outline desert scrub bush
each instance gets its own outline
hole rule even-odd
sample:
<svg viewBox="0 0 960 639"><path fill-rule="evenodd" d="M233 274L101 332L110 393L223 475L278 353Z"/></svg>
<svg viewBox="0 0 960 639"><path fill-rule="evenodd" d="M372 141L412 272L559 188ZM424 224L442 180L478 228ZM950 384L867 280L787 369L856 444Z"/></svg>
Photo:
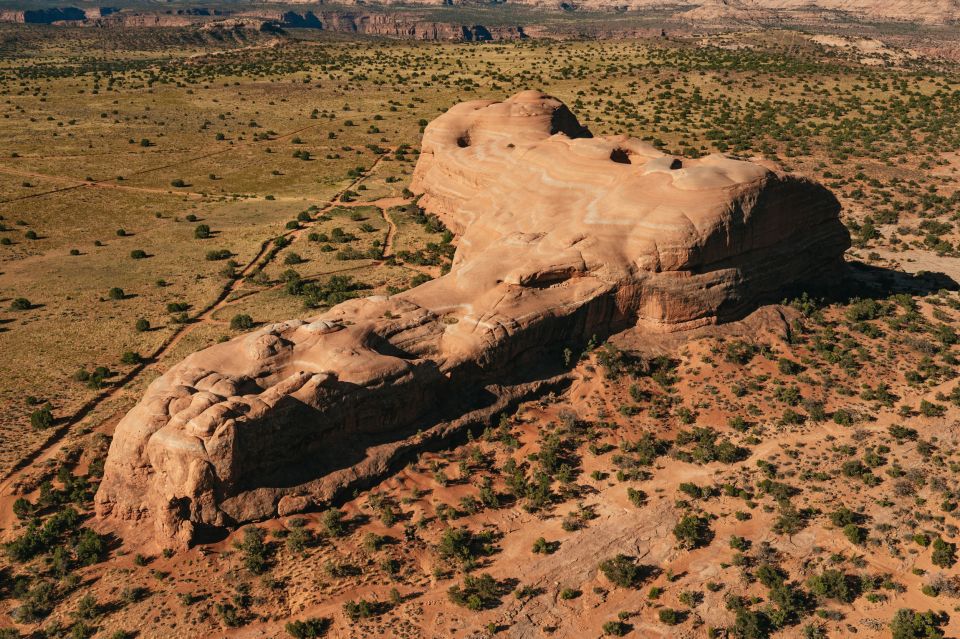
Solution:
<svg viewBox="0 0 960 639"><path fill-rule="evenodd" d="M10 309L17 311L29 310L32 306L31 302L26 298L22 297L18 297L13 300L10 304Z"/></svg>
<svg viewBox="0 0 960 639"><path fill-rule="evenodd" d="M313 534L301 523L298 525L292 525L291 529L285 541L287 548L293 553L301 553L314 542Z"/></svg>
<svg viewBox="0 0 960 639"><path fill-rule="evenodd" d="M866 531L855 524L851 523L845 525L842 529L844 535L853 545L862 545L866 542L868 537Z"/></svg>
<svg viewBox="0 0 960 639"><path fill-rule="evenodd" d="M500 603L501 586L493 577L485 573L478 576L468 575L464 577L463 585L453 585L448 590L448 597L450 601L459 606L475 611L483 610L494 607Z"/></svg>
<svg viewBox="0 0 960 639"><path fill-rule="evenodd" d="M226 249L214 249L206 252L205 259L208 261L217 261L224 260L230 258L232 254L230 250Z"/></svg>
<svg viewBox="0 0 960 639"><path fill-rule="evenodd" d="M30 417L31 425L35 430L43 430L51 427L55 421L49 404L45 404L44 406L32 412Z"/></svg>
<svg viewBox="0 0 960 639"><path fill-rule="evenodd" d="M679 432L675 441L675 446L682 447L693 445L690 450L679 450L675 453L677 458L688 462L692 461L704 464L716 461L727 463L733 463L744 460L749 453L746 449L736 446L726 438L722 438L718 432L709 427L696 427L691 430Z"/></svg>
<svg viewBox="0 0 960 639"><path fill-rule="evenodd" d="M285 629L288 634L295 639L312 639L324 636L327 632L331 624L330 619L324 618L310 618L302 621L298 620L285 623Z"/></svg>
<svg viewBox="0 0 960 639"><path fill-rule="evenodd" d="M138 318L135 323L135 330L138 332L145 332L150 330L151 326L149 321L145 318Z"/></svg>
<svg viewBox="0 0 960 639"><path fill-rule="evenodd" d="M474 533L465 527L459 528L449 528L444 531L436 548L436 552L440 558L450 562L459 562L464 569L470 569L479 557L486 556L492 554L494 549L494 539L492 531L483 531L479 533Z"/></svg>
<svg viewBox="0 0 960 639"><path fill-rule="evenodd" d="M628 500L635 506L639 508L646 504L648 496L644 491L632 488L628 488L627 491Z"/></svg>
<svg viewBox="0 0 960 639"><path fill-rule="evenodd" d="M619 554L614 557L603 561L598 565L599 569L610 582L617 586L625 588L637 588L646 578L648 571L642 566L637 563L634 558L623 554Z"/></svg>
<svg viewBox="0 0 960 639"><path fill-rule="evenodd" d="M343 604L343 611L351 621L355 623L363 619L368 619L377 614L377 606L365 599L359 599L356 601L351 600Z"/></svg>
<svg viewBox="0 0 960 639"><path fill-rule="evenodd" d="M759 349L753 344L740 340L736 340L727 343L724 352L724 359L729 363L733 363L741 365L745 365L749 363L757 353Z"/></svg>
<svg viewBox="0 0 960 639"><path fill-rule="evenodd" d="M680 624L684 620L685 613L668 607L659 609L658 613L658 617L661 623L671 626Z"/></svg>
<svg viewBox="0 0 960 639"><path fill-rule="evenodd" d="M674 526L673 533L678 542L680 548L689 550L699 548L707 545L712 541L713 535L708 519L704 517L693 515L686 515Z"/></svg>
<svg viewBox="0 0 960 639"><path fill-rule="evenodd" d="M333 508L324 512L321 518L321 523L326 533L332 537L343 537L347 532L347 526L343 519L344 514L340 509Z"/></svg>
<svg viewBox="0 0 960 639"><path fill-rule="evenodd" d="M892 639L942 639L944 634L941 628L948 620L945 614L928 611L924 613L919 613L912 609L905 608L897 611L890 623Z"/></svg>
<svg viewBox="0 0 960 639"><path fill-rule="evenodd" d="M943 568L951 568L957 562L956 551L956 545L945 541L938 536L933 542L932 547L931 560L934 565Z"/></svg>
<svg viewBox="0 0 960 639"><path fill-rule="evenodd" d="M243 539L234 545L241 553L244 565L252 574L262 574L269 568L269 547L266 542L266 531L262 528L256 526L252 526L244 530Z"/></svg>
<svg viewBox="0 0 960 639"><path fill-rule="evenodd" d="M846 574L839 570L829 569L818 575L812 576L808 581L808 585L812 593L820 597L836 600L848 604L853 602L860 595L861 583L856 577Z"/></svg>
<svg viewBox="0 0 960 639"><path fill-rule="evenodd" d="M247 314L237 314L230 319L230 328L233 330L248 330L254 328L254 322L251 316Z"/></svg>
<svg viewBox="0 0 960 639"><path fill-rule="evenodd" d="M613 621L608 621L603 624L602 629L604 635L615 636L619 637L628 634L632 628L631 626L624 622L619 620L611 620Z"/></svg>
<svg viewBox="0 0 960 639"><path fill-rule="evenodd" d="M112 300L123 300L125 297L125 293L123 289L118 287L111 287L108 292L108 298Z"/></svg>
<svg viewBox="0 0 960 639"><path fill-rule="evenodd" d="M194 229L194 235L195 239L207 239L212 236L212 232L210 226L206 224L198 224Z"/></svg>
<svg viewBox="0 0 960 639"><path fill-rule="evenodd" d="M537 538L532 546L532 552L535 554L549 554L553 553L559 544L555 542L549 542L543 537Z"/></svg>
<svg viewBox="0 0 960 639"><path fill-rule="evenodd" d="M87 566L92 565L101 561L105 558L107 551L106 539L92 530L84 528L81 532L74 549L77 561L82 566Z"/></svg>

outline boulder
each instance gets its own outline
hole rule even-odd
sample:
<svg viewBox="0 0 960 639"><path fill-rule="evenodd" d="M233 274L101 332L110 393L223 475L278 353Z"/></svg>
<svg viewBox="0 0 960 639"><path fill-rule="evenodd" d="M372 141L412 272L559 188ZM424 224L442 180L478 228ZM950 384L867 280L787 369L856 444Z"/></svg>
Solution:
<svg viewBox="0 0 960 639"><path fill-rule="evenodd" d="M839 204L828 190L811 181L717 154L694 160L670 156L643 142L626 136L594 137L560 101L538 92L528 90L502 102L476 101L456 105L427 127L411 187L425 211L438 215L459 237L450 273L401 294L346 301L315 318L278 323L193 354L158 378L117 426L95 502L99 516L152 522L161 545L184 546L204 530L300 511L375 482L407 455L488 422L521 399L555 387L563 351L634 326L649 332L678 331L734 319L807 279L827 277L842 265L850 237L839 219Z"/></svg>

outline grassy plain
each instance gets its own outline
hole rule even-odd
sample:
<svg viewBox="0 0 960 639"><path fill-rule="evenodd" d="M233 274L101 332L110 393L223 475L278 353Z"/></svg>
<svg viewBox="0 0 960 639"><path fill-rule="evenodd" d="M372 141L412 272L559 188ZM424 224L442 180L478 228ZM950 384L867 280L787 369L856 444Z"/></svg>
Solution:
<svg viewBox="0 0 960 639"><path fill-rule="evenodd" d="M960 78L954 69L895 50L826 45L798 32L743 33L679 40L528 42L488 45L250 38L229 48L147 32L122 35L63 29L26 51L6 43L0 73L0 468L7 472L62 425L73 435L110 425L150 379L187 354L253 325L313 314L337 298L330 277L348 274L365 294L390 293L442 272L451 238L403 207L423 124L456 102L540 88L560 97L596 134L633 134L686 157L721 151L773 162L824 181L837 193L856 244L850 256L891 269L944 271L959 280ZM284 542L299 525L270 521L276 582L251 577L231 545L191 551L188 562L150 556L148 569L123 553L86 571L104 608L88 619L76 614L84 590L60 584L61 599L46 609L65 624L89 624L111 632L153 619L140 636L209 636L243 624L271 634L287 619L311 616L372 633L466 635L514 627L533 633L579 613L583 633L666 630L666 621L758 628L842 632L851 624L888 623L897 604L927 610L924 576L936 569L917 534L955 539L956 441L935 441L924 428L955 413L957 294L942 292L917 305L904 299L819 308L797 304L798 341L762 334L774 347L759 350L734 338L696 342L676 354L676 372L655 381L617 365L617 353L584 353L578 385L565 400L528 406L480 444L423 460L379 488L399 518L383 515L385 502L366 495L344 506L350 532L341 540L317 514L304 523L318 542L301 549ZM435 561L448 521L504 533L478 562L497 582L479 614L463 611L447 590L464 567ZM707 421L749 454L749 461L677 455L632 462L631 442L648 431L675 442L679 432ZM781 561L801 582L834 566L860 578L858 610L832 590L823 591L817 616L774 576L758 585L756 571ZM624 590L596 572L597 542L614 555L625 523L642 530L653 570ZM671 532L677 510L707 519L723 544L723 562L705 539L701 554L678 552ZM511 485L504 464L518 455L555 479L549 498ZM539 535L562 549L535 566L529 590L505 599ZM776 610L725 601L725 586L743 578L738 594L781 599ZM479 492L459 475L487 476L503 506L462 501ZM564 442L567 472L536 461L552 433ZM670 468L644 487L646 498L627 497L623 483L638 487L658 458ZM568 602L566 613L544 603L523 620L514 613L544 594ZM366 543L368 533L398 538L415 526L411 543ZM813 487L791 505L794 494L762 479ZM785 534L796 540L794 556L770 551ZM866 529L869 541L844 537L847 522ZM855 512L837 526L828 515L845 504ZM48 401L55 423L30 423ZM99 380L77 380L100 365L114 373ZM130 593L130 579L140 583L156 598ZM321 294L303 294L304 282L320 284ZM357 612L363 596L381 603ZM644 600L628 595L642 580ZM580 426L561 413L579 410ZM861 518L883 501L883 514ZM742 548L731 536L755 538ZM89 416L80 408L102 399Z"/></svg>

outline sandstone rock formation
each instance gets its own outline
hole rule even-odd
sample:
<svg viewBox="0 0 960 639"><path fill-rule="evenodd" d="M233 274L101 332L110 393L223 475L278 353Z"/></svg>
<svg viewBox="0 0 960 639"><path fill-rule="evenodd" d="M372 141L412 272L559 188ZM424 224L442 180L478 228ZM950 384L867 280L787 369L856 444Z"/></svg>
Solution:
<svg viewBox="0 0 960 639"><path fill-rule="evenodd" d="M449 274L398 295L347 301L312 320L278 323L193 354L154 382L138 405L118 424L96 501L100 516L153 521L160 543L186 545L206 526L224 526L310 508L386 471L397 457L471 424L484 423L525 393L537 392L562 363L561 350L632 326L651 331L673 331L737 318L785 286L838 269L849 241L835 197L813 182L717 154L692 161L671 156L626 136L595 138L560 101L529 90L502 102L478 101L456 105L426 128L412 187L424 209L439 215L458 235L458 248Z"/></svg>
<svg viewBox="0 0 960 639"><path fill-rule="evenodd" d="M105 28L132 27L179 27L216 24L229 28L239 23L246 28L267 29L276 27L311 28L384 37L426 40L480 41L517 39L534 35L553 36L589 35L611 37L649 36L658 33L660 29L642 28L617 19L605 24L595 18L607 12L619 16L629 13L669 24L670 31L741 24L764 27L777 27L783 25L830 26L831 31L846 25L856 28L860 22L878 23L899 22L932 25L950 25L960 21L960 0L800 0L514 0L510 3L535 7L545 18L551 12L595 12L587 26L575 21L546 20L542 23L517 26L495 24L496 3L490 9L491 23L486 26L462 21L458 14L460 4L474 8L471 0L356 0L357 9L327 6L314 0L290 0L283 5L314 5L323 10L288 11L265 6L277 3L256 0L221 9L194 7L169 10L56 7L33 10L0 10L0 22L34 23ZM424 7L445 7L442 13L425 12Z"/></svg>

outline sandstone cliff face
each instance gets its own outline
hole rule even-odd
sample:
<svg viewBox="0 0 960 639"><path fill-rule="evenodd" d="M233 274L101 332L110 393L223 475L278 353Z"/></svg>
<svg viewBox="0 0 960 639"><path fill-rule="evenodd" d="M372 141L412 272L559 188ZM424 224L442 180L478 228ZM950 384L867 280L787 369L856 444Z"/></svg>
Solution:
<svg viewBox="0 0 960 639"><path fill-rule="evenodd" d="M8 10L0 11L0 21L27 24L51 24L62 22L84 21L87 17L87 13L83 10L75 7L61 7L57 8L30 10ZM98 15L99 10L95 10Z"/></svg>
<svg viewBox="0 0 960 639"><path fill-rule="evenodd" d="M343 33L354 33L373 36L434 41L484 41L521 39L527 36L521 26L500 26L492 27L425 20L414 14L402 12L373 12L369 13L344 11L285 11L281 12L245 12L245 15L274 21L282 27L317 29Z"/></svg>
<svg viewBox="0 0 960 639"><path fill-rule="evenodd" d="M412 186L424 208L441 216L460 236L453 266L448 275L397 295L348 301L310 322L286 321L193 354L154 382L138 405L118 424L96 500L99 516L151 521L162 545L186 545L206 526L224 526L302 510L341 494L345 488L384 473L398 456L463 427L488 420L524 393L535 392L562 348L639 324L651 331L672 331L735 318L784 286L838 268L850 238L838 218L839 204L828 191L809 181L718 155L683 161L628 137L595 138L555 99L530 90L503 102L476 101L457 105L427 127Z"/></svg>

